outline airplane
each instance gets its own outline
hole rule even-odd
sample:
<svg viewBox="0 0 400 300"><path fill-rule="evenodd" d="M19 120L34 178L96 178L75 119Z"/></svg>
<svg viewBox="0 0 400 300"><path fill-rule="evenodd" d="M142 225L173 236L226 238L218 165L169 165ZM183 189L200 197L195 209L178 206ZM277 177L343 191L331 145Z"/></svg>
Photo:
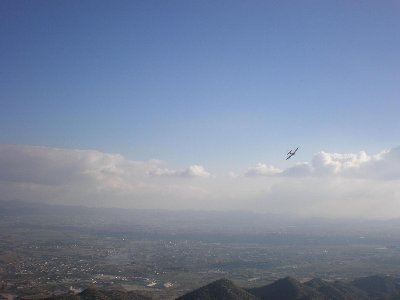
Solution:
<svg viewBox="0 0 400 300"><path fill-rule="evenodd" d="M289 159L296 154L296 153L299 148L298 146L292 153L292 150L290 150L287 154L288 157L285 159L288 160Z"/></svg>

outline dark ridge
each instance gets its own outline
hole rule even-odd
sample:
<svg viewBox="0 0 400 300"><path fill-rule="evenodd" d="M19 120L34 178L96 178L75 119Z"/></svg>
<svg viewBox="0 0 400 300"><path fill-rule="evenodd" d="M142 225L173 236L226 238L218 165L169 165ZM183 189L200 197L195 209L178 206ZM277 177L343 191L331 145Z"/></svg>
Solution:
<svg viewBox="0 0 400 300"><path fill-rule="evenodd" d="M399 279L390 276L378 275L374 275L372 276L357 278L350 283L355 287L359 289L364 291L369 297L379 299L400 299L400 284Z"/></svg>
<svg viewBox="0 0 400 300"><path fill-rule="evenodd" d="M232 282L226 279L220 279L198 289L188 293L176 299L183 300L254 300L257 298L252 295L248 293L243 289L237 286Z"/></svg>
<svg viewBox="0 0 400 300"><path fill-rule="evenodd" d="M319 278L315 278L303 284L309 287L314 289L327 298L325 299L340 300L349 300L364 299L368 298L366 294L362 291L357 288L352 286L352 285L337 281L333 282L328 282L323 280Z"/></svg>
<svg viewBox="0 0 400 300"><path fill-rule="evenodd" d="M309 287L290 277L285 277L287 278L280 279L268 285L256 288L246 290L260 299L265 300L313 300L326 299L326 297L315 290L313 288Z"/></svg>
<svg viewBox="0 0 400 300"><path fill-rule="evenodd" d="M306 285L312 288L318 289L319 287L324 286L329 283L324 280L320 278L315 278L309 281L304 283Z"/></svg>

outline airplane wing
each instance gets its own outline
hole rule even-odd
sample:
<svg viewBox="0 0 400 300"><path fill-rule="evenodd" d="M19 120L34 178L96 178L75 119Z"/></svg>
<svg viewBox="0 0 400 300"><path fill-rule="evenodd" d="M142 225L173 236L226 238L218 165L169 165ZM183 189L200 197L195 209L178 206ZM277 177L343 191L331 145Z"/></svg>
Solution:
<svg viewBox="0 0 400 300"><path fill-rule="evenodd" d="M293 155L295 155L297 151L299 148L298 146L292 153L292 150L290 150L287 154L288 158L287 156L286 160L290 159Z"/></svg>

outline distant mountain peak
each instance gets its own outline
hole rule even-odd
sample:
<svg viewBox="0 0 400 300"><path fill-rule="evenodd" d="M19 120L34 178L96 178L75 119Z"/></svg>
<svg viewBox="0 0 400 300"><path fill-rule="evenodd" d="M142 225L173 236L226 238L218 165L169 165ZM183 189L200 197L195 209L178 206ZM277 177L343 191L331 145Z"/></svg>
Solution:
<svg viewBox="0 0 400 300"><path fill-rule="evenodd" d="M260 299L271 300L279 300L316 299L323 299L323 296L321 295L315 290L303 284L295 279L291 277L285 277L274 282L268 285L256 288L249 289L248 292L254 295Z"/></svg>
<svg viewBox="0 0 400 300"><path fill-rule="evenodd" d="M225 279L220 279L198 289L188 293L178 298L180 300L200 300L204 299L211 300L256 300L255 296L247 292L243 289L235 285L232 281Z"/></svg>

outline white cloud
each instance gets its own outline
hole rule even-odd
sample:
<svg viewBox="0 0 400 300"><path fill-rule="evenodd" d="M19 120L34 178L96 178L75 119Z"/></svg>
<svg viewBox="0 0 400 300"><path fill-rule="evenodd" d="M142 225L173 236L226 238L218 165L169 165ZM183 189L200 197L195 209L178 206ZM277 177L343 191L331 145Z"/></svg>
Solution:
<svg viewBox="0 0 400 300"><path fill-rule="evenodd" d="M149 172L150 175L155 176L164 176L173 177L200 178L206 178L210 176L210 173L206 171L204 167L200 165L191 165L193 166L189 166L187 169L181 170L172 170L160 168L159 167L154 169Z"/></svg>
<svg viewBox="0 0 400 300"><path fill-rule="evenodd" d="M296 164L292 167L282 170L267 164L260 163L246 171L244 176L237 176L237 172L224 176L213 176L200 165L193 165L183 169L168 168L165 163L156 160L142 161L128 159L118 154L112 154L89 150L73 150L42 147L8 145L0 145L0 194L2 199L20 199L52 203L141 208L195 209L216 210L247 210L318 216L363 217L400 217L400 207L398 203L400 196L400 146L371 156L364 152L352 154L344 154L321 152L315 155L310 162Z"/></svg>
<svg viewBox="0 0 400 300"><path fill-rule="evenodd" d="M400 147L397 147L390 150L386 150L374 155L368 155L363 151L356 154L343 154L320 152L312 159L313 174L317 176L333 176L366 179L374 179L389 180L400 179Z"/></svg>
<svg viewBox="0 0 400 300"><path fill-rule="evenodd" d="M261 163L258 163L256 166L248 169L245 174L247 176L270 176L280 174L282 171L279 169L273 166Z"/></svg>
<svg viewBox="0 0 400 300"><path fill-rule="evenodd" d="M115 179L131 179L135 177L143 177L149 174L159 176L163 175L181 177L207 177L211 175L200 165L194 165L182 170L173 170L161 168L162 162L158 160L140 161L129 160L118 154L103 153L98 151L88 150L73 150L31 146L0 145L0 179L3 180L21 182L28 182L49 185L64 184L70 181L79 180L93 180L106 183Z"/></svg>
<svg viewBox="0 0 400 300"><path fill-rule="evenodd" d="M300 163L286 169L282 170L266 164L260 163L246 171L244 175L251 176L272 176L305 177L324 177L370 179L393 180L400 179L400 146L390 150L386 150L374 155L369 155L365 152L340 154L341 153L330 153L322 151L318 153L312 158L311 163L305 162Z"/></svg>
<svg viewBox="0 0 400 300"><path fill-rule="evenodd" d="M80 150L58 149L43 147L16 145L0 145L0 192L2 198L12 199L16 198L56 203L85 204L95 206L150 207L148 208L168 207L168 203L159 203L167 198L171 199L196 198L193 191L199 194L199 190L195 187L191 187L189 182L179 178L193 178L200 177L204 178L211 175L201 166L195 165L183 170L162 169L163 163L157 160L141 161L129 160L118 154L112 154L89 150Z"/></svg>
<svg viewBox="0 0 400 300"><path fill-rule="evenodd" d="M183 174L186 176L191 177L201 177L205 178L210 176L210 173L209 173L205 170L203 166L199 165L194 165L192 166L191 166L185 170L184 170Z"/></svg>
<svg viewBox="0 0 400 300"><path fill-rule="evenodd" d="M298 163L294 166L286 169L282 172L282 175L292 177L307 177L311 175L313 171L313 170L310 164L305 162L306 163Z"/></svg>
<svg viewBox="0 0 400 300"><path fill-rule="evenodd" d="M339 174L347 171L352 169L359 168L363 164L367 162L371 159L366 153L362 151L357 154L349 154L327 153L322 151L313 157L312 161L312 165L314 169L314 173L317 175L324 175Z"/></svg>
<svg viewBox="0 0 400 300"><path fill-rule="evenodd" d="M118 154L111 154L90 150L72 150L30 146L0 145L0 180L14 182L25 183L29 183L41 185L58 185L79 184L91 182L97 182L106 186L108 185L113 186L119 182L135 177L141 176L154 166L154 162L134 161L128 160Z"/></svg>

